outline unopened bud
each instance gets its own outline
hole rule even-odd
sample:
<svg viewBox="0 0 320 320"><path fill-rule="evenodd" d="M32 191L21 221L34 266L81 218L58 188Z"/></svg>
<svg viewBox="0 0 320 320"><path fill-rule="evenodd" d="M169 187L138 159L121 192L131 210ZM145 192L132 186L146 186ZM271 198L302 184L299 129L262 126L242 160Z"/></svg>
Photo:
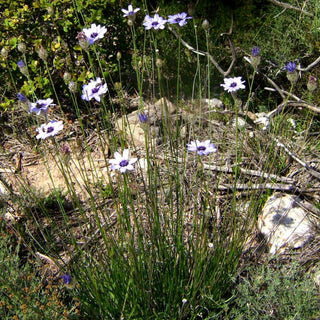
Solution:
<svg viewBox="0 0 320 320"><path fill-rule="evenodd" d="M159 69L160 68L163 66L163 62L162 59L158 58L156 60L156 65Z"/></svg>
<svg viewBox="0 0 320 320"><path fill-rule="evenodd" d="M85 32L79 32L77 36L77 38L79 42L79 44L83 50L87 50L89 48L90 44L90 43L85 34L83 33Z"/></svg>
<svg viewBox="0 0 320 320"><path fill-rule="evenodd" d="M77 90L77 85L74 81L70 81L72 82L69 82L68 87L70 91L70 92L75 93Z"/></svg>
<svg viewBox="0 0 320 320"><path fill-rule="evenodd" d="M49 7L48 6L47 11L50 16L53 16L54 12L54 11L53 7Z"/></svg>
<svg viewBox="0 0 320 320"><path fill-rule="evenodd" d="M208 29L209 31L210 25L210 24L208 20L206 18L202 23L202 28L207 31Z"/></svg>
<svg viewBox="0 0 320 320"><path fill-rule="evenodd" d="M119 51L118 50L116 57L118 61L121 60L122 56L121 52Z"/></svg>
<svg viewBox="0 0 320 320"><path fill-rule="evenodd" d="M195 10L195 4L193 3L189 3L188 6L188 12L189 16L194 16Z"/></svg>
<svg viewBox="0 0 320 320"><path fill-rule="evenodd" d="M299 75L297 71L289 72L288 70L286 75L287 77L287 78L291 83L292 85L296 84L297 80L298 82L299 76Z"/></svg>
<svg viewBox="0 0 320 320"><path fill-rule="evenodd" d="M7 48L3 47L1 50L1 55L5 60L8 56L9 50Z"/></svg>
<svg viewBox="0 0 320 320"><path fill-rule="evenodd" d="M28 71L28 70L23 60L21 60L17 62L17 66L19 67L21 73L25 75L27 78L29 74Z"/></svg>
<svg viewBox="0 0 320 320"><path fill-rule="evenodd" d="M64 78L65 83L69 83L71 81L72 77L70 73L69 72L65 72L63 75L63 80Z"/></svg>
<svg viewBox="0 0 320 320"><path fill-rule="evenodd" d="M45 62L47 61L48 54L46 50L41 46L38 51L38 54L41 59Z"/></svg>
<svg viewBox="0 0 320 320"><path fill-rule="evenodd" d="M26 47L25 43L21 42L20 42L17 47L18 49L18 51L22 52L20 53L25 53L26 51Z"/></svg>
<svg viewBox="0 0 320 320"><path fill-rule="evenodd" d="M128 19L127 22L128 26L131 26L129 27L133 26L134 22L132 19Z"/></svg>
<svg viewBox="0 0 320 320"><path fill-rule="evenodd" d="M317 89L318 83L318 79L315 77L311 75L309 75L307 86L307 89L312 93Z"/></svg>

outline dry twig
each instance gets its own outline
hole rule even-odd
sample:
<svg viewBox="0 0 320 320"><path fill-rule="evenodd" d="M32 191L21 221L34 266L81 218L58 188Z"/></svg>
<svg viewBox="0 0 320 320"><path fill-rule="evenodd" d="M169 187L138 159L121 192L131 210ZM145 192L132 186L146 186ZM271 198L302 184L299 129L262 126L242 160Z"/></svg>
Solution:
<svg viewBox="0 0 320 320"><path fill-rule="evenodd" d="M232 60L227 70L225 71L222 69L218 63L210 53L204 51L198 50L194 48L181 38L179 34L170 26L167 27L181 43L189 50L199 55L206 56L208 57L211 62L222 75L223 77L227 77L230 73L233 67L236 60L236 58L235 49L232 41L230 37L228 38L231 50L232 58ZM228 35L230 36L232 33L233 19L231 25L229 32L227 33L221 34L224 35Z"/></svg>
<svg viewBox="0 0 320 320"><path fill-rule="evenodd" d="M268 1L276 5L277 5L286 9L289 9L297 11L309 16L313 17L314 16L313 14L306 11L304 11L304 10L287 3L282 2L275 0L270 0Z"/></svg>

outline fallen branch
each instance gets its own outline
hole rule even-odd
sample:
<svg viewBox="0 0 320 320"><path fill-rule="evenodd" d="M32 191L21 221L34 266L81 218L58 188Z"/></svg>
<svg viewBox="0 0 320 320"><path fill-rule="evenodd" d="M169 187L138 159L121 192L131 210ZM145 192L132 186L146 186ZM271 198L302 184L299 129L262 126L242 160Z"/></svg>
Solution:
<svg viewBox="0 0 320 320"><path fill-rule="evenodd" d="M284 149L294 160L300 164L313 176L320 180L320 173L314 170L306 163L300 159L287 148L284 144L280 142L278 138L274 138L274 141L278 144L276 145Z"/></svg>
<svg viewBox="0 0 320 320"><path fill-rule="evenodd" d="M298 71L308 71L315 66L320 62L320 55L317 59L305 68L297 68Z"/></svg>
<svg viewBox="0 0 320 320"><path fill-rule="evenodd" d="M239 167L239 169L242 173L267 179L272 179L281 182L295 184L296 182L295 180L291 178L283 177L273 174L255 170L246 169ZM234 173L233 169L230 167L224 166L220 166L203 164L203 168L209 170L214 171L218 171L228 173Z"/></svg>
<svg viewBox="0 0 320 320"><path fill-rule="evenodd" d="M313 14L306 11L304 11L304 10L294 6L287 3L282 2L275 0L270 0L268 1L276 5L277 5L286 9L290 9L300 12L304 14L312 17L314 16Z"/></svg>
<svg viewBox="0 0 320 320"><path fill-rule="evenodd" d="M276 114L280 113L284 108L285 107L301 107L306 108L316 113L320 113L320 108L316 106L308 104L308 103L302 101L298 102L292 101L285 101L279 105L273 110L269 112L266 116L267 117L271 117Z"/></svg>
<svg viewBox="0 0 320 320"><path fill-rule="evenodd" d="M286 184L268 183L264 183L266 184L219 184L216 188L220 191L231 190L235 189L238 190L264 190L266 189L284 191L292 191L296 189L296 187L292 185Z"/></svg>

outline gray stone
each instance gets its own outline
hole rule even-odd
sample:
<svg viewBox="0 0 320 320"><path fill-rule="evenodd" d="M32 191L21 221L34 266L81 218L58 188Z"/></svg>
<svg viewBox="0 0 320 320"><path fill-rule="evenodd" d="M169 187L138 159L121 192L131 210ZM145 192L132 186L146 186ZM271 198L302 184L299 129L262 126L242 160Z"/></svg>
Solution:
<svg viewBox="0 0 320 320"><path fill-rule="evenodd" d="M258 220L258 227L261 232L266 238L270 247L270 253L274 254L279 253L283 253L286 248L299 248L306 244L313 236L313 227L314 223L311 219L310 213L300 205L301 201L299 197L292 195L287 195L275 194L268 199L262 211L262 213Z"/></svg>

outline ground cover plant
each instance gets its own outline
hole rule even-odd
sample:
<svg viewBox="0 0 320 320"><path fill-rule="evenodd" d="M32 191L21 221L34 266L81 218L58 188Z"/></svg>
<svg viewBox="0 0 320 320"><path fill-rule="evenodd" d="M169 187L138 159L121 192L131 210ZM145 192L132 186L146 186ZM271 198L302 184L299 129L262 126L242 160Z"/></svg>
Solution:
<svg viewBox="0 0 320 320"><path fill-rule="evenodd" d="M2 319L86 319L255 319L263 314L264 318L285 319L311 319L319 316L319 290L312 277L319 267L319 233L315 222L313 239L303 249L284 252L270 259L268 239L260 235L257 225L264 204L274 192L296 195L308 203L309 214L319 221L319 95L318 90L320 21L318 1L244 1L235 3L198 1L192 3L89 1L43 1L29 2L3 1L1 23L1 77L3 81L1 100L1 138L0 172L1 201L0 250L2 278L0 282L0 312Z"/></svg>

